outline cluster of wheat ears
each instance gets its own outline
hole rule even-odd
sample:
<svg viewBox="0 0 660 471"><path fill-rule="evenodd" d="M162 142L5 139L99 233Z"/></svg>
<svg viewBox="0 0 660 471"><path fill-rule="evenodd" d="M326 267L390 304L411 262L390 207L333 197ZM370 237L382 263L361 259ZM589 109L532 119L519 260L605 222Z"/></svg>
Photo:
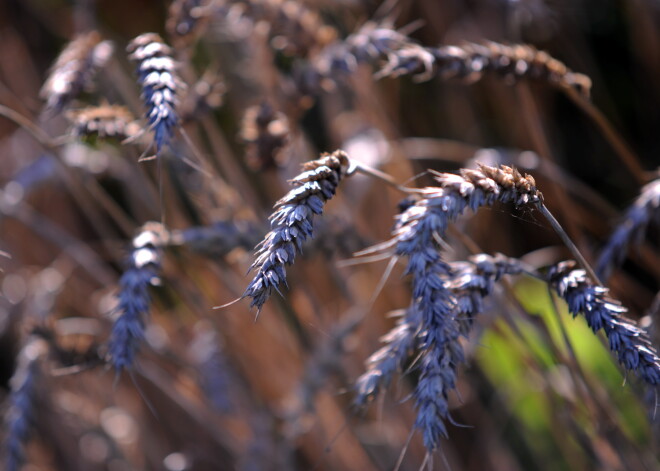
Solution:
<svg viewBox="0 0 660 471"><path fill-rule="evenodd" d="M10 130L2 150L21 154L4 174L0 196L2 292L0 341L7 392L4 399L3 469L165 469L169 470L240 469L659 469L651 438L660 378L660 358L651 333L660 308L657 286L658 248L653 225L660 220L660 182L591 99L592 80L532 45L484 39L426 46L423 25L399 21L416 4L436 24L432 2L387 2L374 9L356 1L339 5L288 0L174 0L160 34L147 32L127 40L92 26L90 2L79 2L78 32L62 49L42 84L38 109L17 104L0 89L0 115ZM447 86L447 115L470 115L469 97L482 87L495 94L510 93L533 151L487 149L441 138L409 138L395 105ZM554 154L542 113L557 99L589 123L624 175L642 190L621 216ZM598 374L603 344L620 368L602 375L627 382L617 393L638 407L624 414L608 397L614 388ZM503 2L505 14L550 15L529 6L546 2ZM584 323L596 335L590 347L599 364L575 352L585 336ZM539 410L524 412L522 389L527 397ZM636 299L629 310L614 294ZM630 257L627 275L619 268Z"/></svg>

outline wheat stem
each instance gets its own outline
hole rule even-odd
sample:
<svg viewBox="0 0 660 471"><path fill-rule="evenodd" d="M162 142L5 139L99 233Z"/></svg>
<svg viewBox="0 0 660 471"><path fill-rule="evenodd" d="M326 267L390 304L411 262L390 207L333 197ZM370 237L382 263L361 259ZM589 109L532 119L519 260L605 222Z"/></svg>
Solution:
<svg viewBox="0 0 660 471"><path fill-rule="evenodd" d="M561 225L543 203L538 203L537 207L539 210L548 221L552 227L579 263L585 270L594 283L601 286L603 285L593 269L570 238L563 229Z"/></svg>

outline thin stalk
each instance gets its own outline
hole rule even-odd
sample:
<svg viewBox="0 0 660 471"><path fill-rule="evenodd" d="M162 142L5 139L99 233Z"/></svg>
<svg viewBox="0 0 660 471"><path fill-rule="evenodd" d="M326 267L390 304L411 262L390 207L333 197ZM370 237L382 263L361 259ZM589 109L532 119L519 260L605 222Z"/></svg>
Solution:
<svg viewBox="0 0 660 471"><path fill-rule="evenodd" d="M54 139L49 136L28 118L15 111L10 108L0 104L0 115L12 121L25 130L41 145L46 149L54 152L57 157L57 161L62 167L60 174L64 180L73 197L80 205L82 209L97 228L103 228L103 231L99 230L100 233L108 232L108 226L98 217L97 213L91 206L88 199L81 191L81 183L73 180L67 171L67 167L61 160L61 159L55 150L68 142L61 139ZM93 188L94 196L98 199L103 200L104 206L122 229L128 233L132 231L130 221L121 215L117 208L113 209L113 205L102 190L98 182L94 181L88 180L88 191Z"/></svg>
<svg viewBox="0 0 660 471"><path fill-rule="evenodd" d="M591 279L599 286L603 286L600 280L593 269L583 256L576 246L565 232L560 224L543 203L539 203L537 207L542 214L548 221L552 227L559 236L578 262L585 270Z"/></svg>
<svg viewBox="0 0 660 471"><path fill-rule="evenodd" d="M395 188L399 191L408 194L423 193L420 189L409 188L399 184L389 175L377 169L355 161L351 160L352 167L348 173L358 172L381 181Z"/></svg>
<svg viewBox="0 0 660 471"><path fill-rule="evenodd" d="M82 243L62 229L45 216L32 209L27 203L19 202L10 205L1 201L3 197L0 193L0 216L5 217L10 217L22 223L36 234L56 245L67 255L79 265L87 271L89 275L101 285L109 286L115 284L115 277L106 267L103 261L96 252L90 249L88 245Z"/></svg>
<svg viewBox="0 0 660 471"><path fill-rule="evenodd" d="M640 184L646 183L648 179L643 168L639 163L639 159L624 139L611 124L603 113L592 103L583 97L573 89L564 89L566 95L591 119L631 173L632 173Z"/></svg>
<svg viewBox="0 0 660 471"><path fill-rule="evenodd" d="M8 107L0 104L0 115L12 121L32 135L34 139L40 143L44 147L50 150L54 149L56 146L52 138L48 135L28 118Z"/></svg>
<svg viewBox="0 0 660 471"><path fill-rule="evenodd" d="M552 162L556 162L543 125L542 115L532 94L528 84L520 84L515 88L516 94L521 104L526 116L524 123L528 130L533 144L543 161ZM567 215L565 220L566 232L572 236L579 242L580 232L574 220L571 216L571 202L563 185L556 185L553 189L553 195L561 208L563 213ZM549 167L546 172L554 182L559 181L561 177L554 173L555 168Z"/></svg>

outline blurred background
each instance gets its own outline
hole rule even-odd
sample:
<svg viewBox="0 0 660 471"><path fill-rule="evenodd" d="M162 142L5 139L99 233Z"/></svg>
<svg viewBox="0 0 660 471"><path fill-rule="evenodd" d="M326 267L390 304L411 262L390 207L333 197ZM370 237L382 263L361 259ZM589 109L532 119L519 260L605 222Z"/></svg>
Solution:
<svg viewBox="0 0 660 471"><path fill-rule="evenodd" d="M412 187L433 184L425 170L453 171L479 163L513 165L533 175L546 203L589 261L594 262L615 225L660 164L660 3L653 0L507 0L295 1L1 0L0 9L0 391L5 417L4 444L10 446L17 391L27 368L37 365L22 445L26 470L385 470L398 469L418 470L427 452L413 428L416 413L410 395L415 372L398 377L366 411L351 407L354 382L395 321L389 313L410 305L409 281L397 265L376 300L372 300L388 262L352 263L352 253L388 239L402 194L379 181L358 174L344 180L294 267L287 269L289 289L269 300L256 321L248 300L214 311L244 293L255 246L268 230L268 215L304 162L338 149ZM451 400L449 438L425 465L437 470L658 470L657 396L621 372L603 340L551 298L545 284L520 276L506 280L490 298L465 347L468 359ZM437 78L421 83L410 77L373 79L381 63L361 64L338 80L325 80L307 90L299 72L319 61L326 46L349 36L371 20L400 32L428 47L486 41L532 44L593 81L590 102L541 80L519 80L488 73L473 83ZM143 343L134 368L119 375L105 361L121 277L141 226L150 221L164 222L168 232ZM150 143L137 77L124 49L131 39L145 32L157 32L171 45L182 82L178 111L183 129L159 158L140 162ZM533 210L494 206L456 223L480 251L519 257L539 269L572 256L545 221ZM606 283L631 315L651 330L659 312L653 301L660 286L658 228L653 226ZM92 31L114 44L114 54L62 110L44 106L50 94L40 92L59 53L79 34ZM123 126L115 139L88 131L90 107L126 106L112 126ZM448 238L448 260L463 260L470 253L463 241Z"/></svg>

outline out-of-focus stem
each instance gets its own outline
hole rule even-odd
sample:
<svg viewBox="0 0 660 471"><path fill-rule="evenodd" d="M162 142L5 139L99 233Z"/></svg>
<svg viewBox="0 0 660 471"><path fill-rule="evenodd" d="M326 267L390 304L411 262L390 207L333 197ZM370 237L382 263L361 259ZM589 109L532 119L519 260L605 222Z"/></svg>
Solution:
<svg viewBox="0 0 660 471"><path fill-rule="evenodd" d="M599 129L604 137L609 143L615 151L629 171L633 174L640 184L646 183L648 180L644 170L639 163L639 159L634 152L601 111L592 103L583 97L573 89L566 89L565 93L594 123Z"/></svg>
<svg viewBox="0 0 660 471"><path fill-rule="evenodd" d="M46 134L43 130L36 125L28 118L8 107L0 104L0 115L12 121L32 135L34 139L38 141L42 146L50 150L54 149L56 146L51 137Z"/></svg>
<svg viewBox="0 0 660 471"><path fill-rule="evenodd" d="M352 167L349 171L349 173L358 172L377 179L391 186L404 193L410 194L413 193L421 193L420 189L409 188L399 184L388 174L377 169L355 161L352 161Z"/></svg>
<svg viewBox="0 0 660 471"><path fill-rule="evenodd" d="M602 283L591 266L586 260L559 223L549 210L541 203L536 206L539 210L548 221L578 262L585 270L595 284L602 286Z"/></svg>

